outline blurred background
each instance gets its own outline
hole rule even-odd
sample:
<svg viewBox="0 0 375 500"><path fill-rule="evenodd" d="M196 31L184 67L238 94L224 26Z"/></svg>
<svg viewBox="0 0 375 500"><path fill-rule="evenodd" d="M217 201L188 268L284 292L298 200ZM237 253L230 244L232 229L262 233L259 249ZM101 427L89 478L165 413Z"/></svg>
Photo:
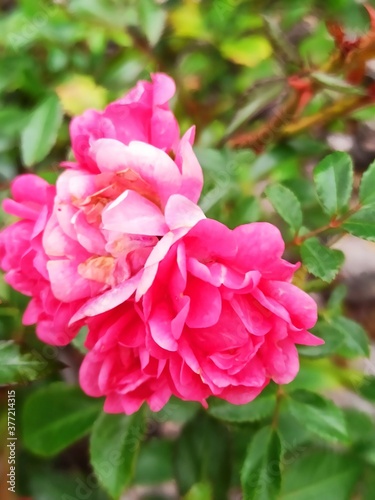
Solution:
<svg viewBox="0 0 375 500"><path fill-rule="evenodd" d="M344 27L347 43L370 32L369 17L361 2L352 0L183 0L54 0L0 0L0 198L7 197L10 182L18 173L35 172L53 183L60 170L59 164L70 155L69 120L89 108L101 109L126 92L140 79L148 79L151 72L164 71L176 80L177 92L172 105L183 132L194 123L198 129L195 150L204 170L205 188L200 203L206 214L232 227L257 220L272 220L288 235L288 230L262 196L265 186L272 181L284 182L300 200L312 226L324 225L325 217L318 205L309 179L316 162L332 150L347 151L352 155L358 180L361 174L375 158L375 74L375 52L371 42L360 84L368 90L369 97L359 103L352 86L343 80L327 80L323 70L336 44L326 25L327 21ZM88 487L76 481L89 475L87 440L83 439L56 457L47 459L37 457L19 444L18 484L20 497L47 500L63 498L106 499L99 487ZM147 438L142 447L132 490L123 498L178 499L173 475L173 439L179 434L182 423L187 422L199 410L196 406L173 401L171 410L157 421L150 417ZM343 286L342 299L347 314L360 321L375 338L375 245L346 236L336 244L348 257L338 280ZM31 328L22 327L21 316L27 300L0 282L0 339L13 339L31 349L42 349ZM59 352L57 361L67 367L61 371L49 366L41 381L19 387L18 405L21 413L24 398L35 389L53 381L76 381L82 348L77 340L78 349L68 347ZM297 86L310 71L316 71L315 80L321 87L302 104L298 119L282 113L283 127L274 122L288 98L292 79L297 76ZM331 293L330 287L312 282L310 289L323 304ZM227 465L232 471L233 498L240 498L238 491L239 478L234 463ZM238 435L236 460L241 461L245 427ZM6 488L0 481L0 495L3 500L14 497ZM270 124L261 141L256 141L256 134L266 123ZM338 102L343 106L335 115L325 112ZM0 212L1 227L9 221L5 213ZM303 117L316 117L307 123ZM0 403L6 397L0 390ZM6 418L0 417L0 427ZM317 377L313 370L308 376ZM289 258L297 258L291 251Z"/></svg>

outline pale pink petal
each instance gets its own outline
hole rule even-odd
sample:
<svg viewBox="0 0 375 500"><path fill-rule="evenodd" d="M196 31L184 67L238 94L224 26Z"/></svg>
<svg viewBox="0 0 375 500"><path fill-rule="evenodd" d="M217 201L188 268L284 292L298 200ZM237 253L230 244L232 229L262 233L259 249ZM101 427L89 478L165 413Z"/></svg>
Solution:
<svg viewBox="0 0 375 500"><path fill-rule="evenodd" d="M117 286L104 292L99 296L89 300L76 313L70 320L70 324L72 325L85 317L95 316L107 311L111 310L127 300L132 295L136 289L140 279L140 272L138 274Z"/></svg>
<svg viewBox="0 0 375 500"><path fill-rule="evenodd" d="M153 203L140 195L134 191L127 190L114 201L105 208L102 214L103 229L132 234L153 235L162 235L168 232L168 228L164 220L164 216L158 207Z"/></svg>
<svg viewBox="0 0 375 500"><path fill-rule="evenodd" d="M194 138L194 127L190 128L182 138L177 148L175 161L182 174L182 184L179 192L191 200L196 203L200 197L203 185L203 174L202 169L191 146L191 143Z"/></svg>
<svg viewBox="0 0 375 500"><path fill-rule="evenodd" d="M194 203L184 196L176 194L170 197L165 207L165 220L170 230L178 229L183 227L188 228L194 227L200 220L205 219L205 216L202 210Z"/></svg>
<svg viewBox="0 0 375 500"><path fill-rule="evenodd" d="M102 172L110 171L117 172L127 169L130 169L137 173L159 194L160 200L163 206L165 205L171 195L178 192L181 185L181 175L178 168L171 158L164 152L146 143L134 141L127 146L118 141L110 139L102 139L95 142L92 147L91 152L93 158Z"/></svg>
<svg viewBox="0 0 375 500"><path fill-rule="evenodd" d="M55 297L63 302L68 302L91 297L103 290L103 284L90 280L81 277L78 272L78 262L67 260L55 260L47 262L47 267L53 293Z"/></svg>

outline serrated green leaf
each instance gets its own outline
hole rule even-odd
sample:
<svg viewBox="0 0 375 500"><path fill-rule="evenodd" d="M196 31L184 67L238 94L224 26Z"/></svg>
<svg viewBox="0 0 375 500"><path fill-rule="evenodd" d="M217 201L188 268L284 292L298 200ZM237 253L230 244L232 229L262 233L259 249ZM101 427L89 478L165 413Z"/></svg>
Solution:
<svg viewBox="0 0 375 500"><path fill-rule="evenodd" d="M63 115L59 100L56 94L52 94L35 109L32 113L29 121L23 130L21 136L21 150L23 162L27 166L31 166L45 158L53 146L56 140L58 131L62 121Z"/></svg>
<svg viewBox="0 0 375 500"><path fill-rule="evenodd" d="M350 456L343 455L327 450L314 451L306 455L298 456L286 469L283 475L283 481L281 494L278 500L318 500L322 499L347 500L351 497L351 493L359 477L361 470L361 464Z"/></svg>
<svg viewBox="0 0 375 500"><path fill-rule="evenodd" d="M348 443L348 437L345 418L343 412L331 401L315 393L301 389L290 393L290 398L286 400L286 409L291 415L309 430L320 437L328 441Z"/></svg>
<svg viewBox="0 0 375 500"><path fill-rule="evenodd" d="M10 340L8 341L0 341L0 386L26 382L35 380L41 378L50 373L53 368L54 364L46 360L42 355L35 351L22 353L21 352L19 345Z"/></svg>
<svg viewBox="0 0 375 500"><path fill-rule="evenodd" d="M230 466L231 462L229 436L227 428L219 422L204 414L198 414L196 418L186 424L176 443L174 467L175 467L175 474L180 494L185 496L196 483L205 482L210 483L215 500L226 500L230 481Z"/></svg>
<svg viewBox="0 0 375 500"><path fill-rule="evenodd" d="M331 282L335 277L339 271L345 259L343 252L339 250L331 249L321 244L317 238L309 238L302 243L301 248L301 253L302 261L310 273L327 282Z"/></svg>
<svg viewBox="0 0 375 500"><path fill-rule="evenodd" d="M265 191L267 197L270 201L275 209L279 214L296 233L302 225L303 219L301 204L293 192L281 184L275 184L267 187Z"/></svg>
<svg viewBox="0 0 375 500"><path fill-rule="evenodd" d="M249 445L244 463L241 472L241 482L245 500L274 500L279 492L281 483L280 463L281 457L281 443L278 433L270 427L263 427L253 438Z"/></svg>
<svg viewBox="0 0 375 500"><path fill-rule="evenodd" d="M342 316L336 316L326 321L319 321L313 330L313 333L324 340L325 344L318 346L310 346L307 348L302 348L300 352L307 356L317 357L333 355L339 355L346 358L365 357L369 356L369 340L366 331L357 323Z"/></svg>
<svg viewBox="0 0 375 500"><path fill-rule="evenodd" d="M61 382L57 382L40 389L30 395L26 401L22 415L22 426L23 440L26 448L36 454L44 456L53 456L88 433L101 409L102 401L86 396L79 387L67 385Z"/></svg>
<svg viewBox="0 0 375 500"><path fill-rule="evenodd" d="M370 206L365 206L351 216L343 223L341 227L353 235L370 241L375 241L375 206L369 205Z"/></svg>
<svg viewBox="0 0 375 500"><path fill-rule="evenodd" d="M344 357L351 358L361 356L369 356L369 340L366 332L361 325L345 317L339 317L332 320L332 325L337 335L341 337L343 340L339 348L336 353Z"/></svg>
<svg viewBox="0 0 375 500"><path fill-rule="evenodd" d="M375 161L370 164L366 171L364 173L361 180L359 191L359 198L360 202L364 205L368 204L375 203Z"/></svg>
<svg viewBox="0 0 375 500"><path fill-rule="evenodd" d="M314 180L319 201L324 211L330 216L337 215L347 208L352 189L353 177L353 166L351 158L347 153L341 152L336 152L324 158L314 169Z"/></svg>
<svg viewBox="0 0 375 500"><path fill-rule="evenodd" d="M121 414L110 414L102 413L97 420L94 425L90 441L90 453L91 463L95 473L102 485L114 499L118 499L122 493L132 480L135 462L144 433L145 427L145 421L143 411L141 410L130 416Z"/></svg>
<svg viewBox="0 0 375 500"><path fill-rule="evenodd" d="M311 73L312 79L321 84L326 88L334 90L342 93L349 94L365 95L364 89L361 89L360 87L349 84L346 80L334 75L316 71Z"/></svg>
<svg viewBox="0 0 375 500"><path fill-rule="evenodd" d="M254 422L268 417L272 415L276 404L275 388L271 389L267 389L251 402L243 405L234 405L223 400L219 399L214 399L210 400L208 412L214 417L233 423Z"/></svg>

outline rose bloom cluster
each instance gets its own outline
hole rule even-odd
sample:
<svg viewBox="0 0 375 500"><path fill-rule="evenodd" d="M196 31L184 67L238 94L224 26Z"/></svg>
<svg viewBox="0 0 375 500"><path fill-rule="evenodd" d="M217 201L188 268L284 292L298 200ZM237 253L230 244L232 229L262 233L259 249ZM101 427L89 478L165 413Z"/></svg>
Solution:
<svg viewBox="0 0 375 500"><path fill-rule="evenodd" d="M194 129L190 129L181 138L178 124L169 106L175 87L173 80L164 74L153 74L151 82L140 81L126 96L112 103L103 111L90 110L72 120L70 131L75 162L67 162L54 187L35 175L24 175L15 179L11 188L12 198L5 200L2 208L18 220L0 233L0 266L5 272L5 279L13 288L31 298L23 318L24 325L36 324L37 336L48 344L67 345L84 325L88 330L85 345L88 349L80 370L80 383L86 393L94 397L105 396L105 412L133 414L145 401L154 412L160 410L172 395L207 406L207 397L215 396L236 404L244 404L254 399L272 379L279 384L289 383L298 374L299 364L296 344L317 345L323 342L307 331L316 323L317 312L314 300L290 282L297 267L282 259L284 244L278 229L269 223L246 224L231 230L219 222L206 218L197 204L203 184L202 170L193 151Z"/></svg>

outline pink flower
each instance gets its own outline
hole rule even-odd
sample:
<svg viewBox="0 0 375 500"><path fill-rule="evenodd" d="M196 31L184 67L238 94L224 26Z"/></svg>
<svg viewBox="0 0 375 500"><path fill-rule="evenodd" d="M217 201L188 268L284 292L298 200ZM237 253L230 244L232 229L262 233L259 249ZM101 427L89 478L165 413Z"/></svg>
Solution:
<svg viewBox="0 0 375 500"><path fill-rule="evenodd" d="M91 395L106 396L106 411L130 413L137 410L144 400L155 410L161 408L171 393L184 400L194 400L206 405L206 398L213 395L235 404L244 404L255 398L271 380L281 384L289 383L297 374L299 366L296 344L318 345L323 342L306 330L315 325L317 317L316 305L311 297L290 283L294 272L298 267L282 259L284 244L278 229L267 223L248 224L232 230L213 220L201 219L184 235L172 238L173 231L161 239L148 258L144 272L137 288L136 302L131 301L111 311L111 304L98 298L91 301L90 308L84 306L76 317L82 321L82 312L86 312L91 330L88 340L89 351L81 370L81 386Z"/></svg>
<svg viewBox="0 0 375 500"><path fill-rule="evenodd" d="M48 257L47 270L54 296L61 302L83 301L85 311L90 309L91 299L96 298L112 307L125 301L133 294L142 275L145 263L161 237L174 229L174 215L182 210L186 216L181 223L180 232L186 231L204 216L196 204L201 192L203 180L202 171L191 147L194 136L194 129L188 130L180 141L175 120L166 103L167 98L173 94L174 86L173 81L164 75L153 75L154 83L141 82L124 98L108 107L103 115L114 118L113 125L119 138L98 138L91 130L101 130L103 118L100 114L87 123L81 117L72 128L73 148L77 138L76 134L87 139L84 155L74 169L68 169L58 178L53 212L46 225L43 236L43 248ZM169 149L174 144L173 158L163 149ZM136 124L143 123L142 134ZM142 142L134 138L155 143ZM162 149L153 144L159 144Z"/></svg>
<svg viewBox="0 0 375 500"><path fill-rule="evenodd" d="M169 108L168 102L173 96L175 92L175 85L173 80L165 74L157 73L151 75L152 82L141 81L124 97L112 103L103 111L88 110L72 120L70 129L72 141L72 146L75 157L79 164L75 167L81 168L83 167L93 172L98 172L97 166L89 150L95 141L102 138L108 138L115 139L126 145L133 141L139 141L152 145L161 150L168 152L172 151L177 145L179 137L179 128L176 120ZM74 166L71 162L68 166Z"/></svg>
<svg viewBox="0 0 375 500"><path fill-rule="evenodd" d="M3 203L3 210L21 219L4 229L0 234L0 266L5 272L5 281L19 292L32 298L23 316L23 324L28 325L37 323L37 333L41 340L51 344L67 344L73 336L72 330L68 327L69 319L83 303L76 303L63 304L55 298L52 293L47 270L47 258L42 245L43 232L51 213L55 194L55 187L35 175L28 174L17 177L13 182L11 188L13 199L6 199Z"/></svg>
<svg viewBox="0 0 375 500"><path fill-rule="evenodd" d="M164 355L156 357L151 354L149 343L153 341L146 333L146 327L133 299L112 310L89 319L87 324L89 331L85 346L91 350L86 354L80 369L80 385L88 395L95 397L106 395L104 410L109 413L135 413L146 400L153 411L159 411L167 402L172 394L167 360L169 352Z"/></svg>
<svg viewBox="0 0 375 500"><path fill-rule="evenodd" d="M68 343L83 324L89 328L86 345L89 350L80 370L81 385L89 395L106 397L105 411L133 413L146 401L153 411L161 410L172 394L184 400L200 401L206 407L208 397L215 396L236 404L243 404L255 398L271 380L283 385L294 379L299 368L296 344L319 345L322 341L306 331L316 323L316 304L309 296L290 283L297 267L282 259L284 244L278 229L267 223L248 224L231 230L218 222L206 218L197 204L203 184L202 171L192 149L195 129L189 129L180 140L177 121L167 105L175 90L173 81L165 75L154 74L151 83L141 82L125 97L108 106L103 112L89 111L71 122L72 144L77 163L68 163L55 188L33 175L21 176L12 183L13 200L6 200L3 209L21 219L0 233L0 266L5 270L7 283L32 298L23 318L25 324L37 323L37 334L47 343L62 345Z"/></svg>
<svg viewBox="0 0 375 500"><path fill-rule="evenodd" d="M7 271L8 281L20 291L33 297L24 319L27 323L38 322L38 334L47 342L54 344L68 344L79 326L67 327L71 317L92 298L97 297L114 305L122 303L132 295L141 277L144 265L153 248L162 236L170 231L169 222L180 205L189 212L183 224L187 230L204 215L196 205L202 188L203 178L201 168L193 152L194 128L188 130L180 141L177 123L166 101L173 95L175 88L173 80L162 74L154 74L152 83L141 82L123 98L109 105L104 112L90 111L73 120L71 128L73 149L79 163L65 164L70 167L59 177L56 188L48 187L48 199L43 193L48 185L35 176L16 180L13 187L15 201L7 200L5 209L24 219L3 233L2 267ZM8 236L11 232L15 243L9 243ZM48 330L51 321L55 321L57 326Z"/></svg>

